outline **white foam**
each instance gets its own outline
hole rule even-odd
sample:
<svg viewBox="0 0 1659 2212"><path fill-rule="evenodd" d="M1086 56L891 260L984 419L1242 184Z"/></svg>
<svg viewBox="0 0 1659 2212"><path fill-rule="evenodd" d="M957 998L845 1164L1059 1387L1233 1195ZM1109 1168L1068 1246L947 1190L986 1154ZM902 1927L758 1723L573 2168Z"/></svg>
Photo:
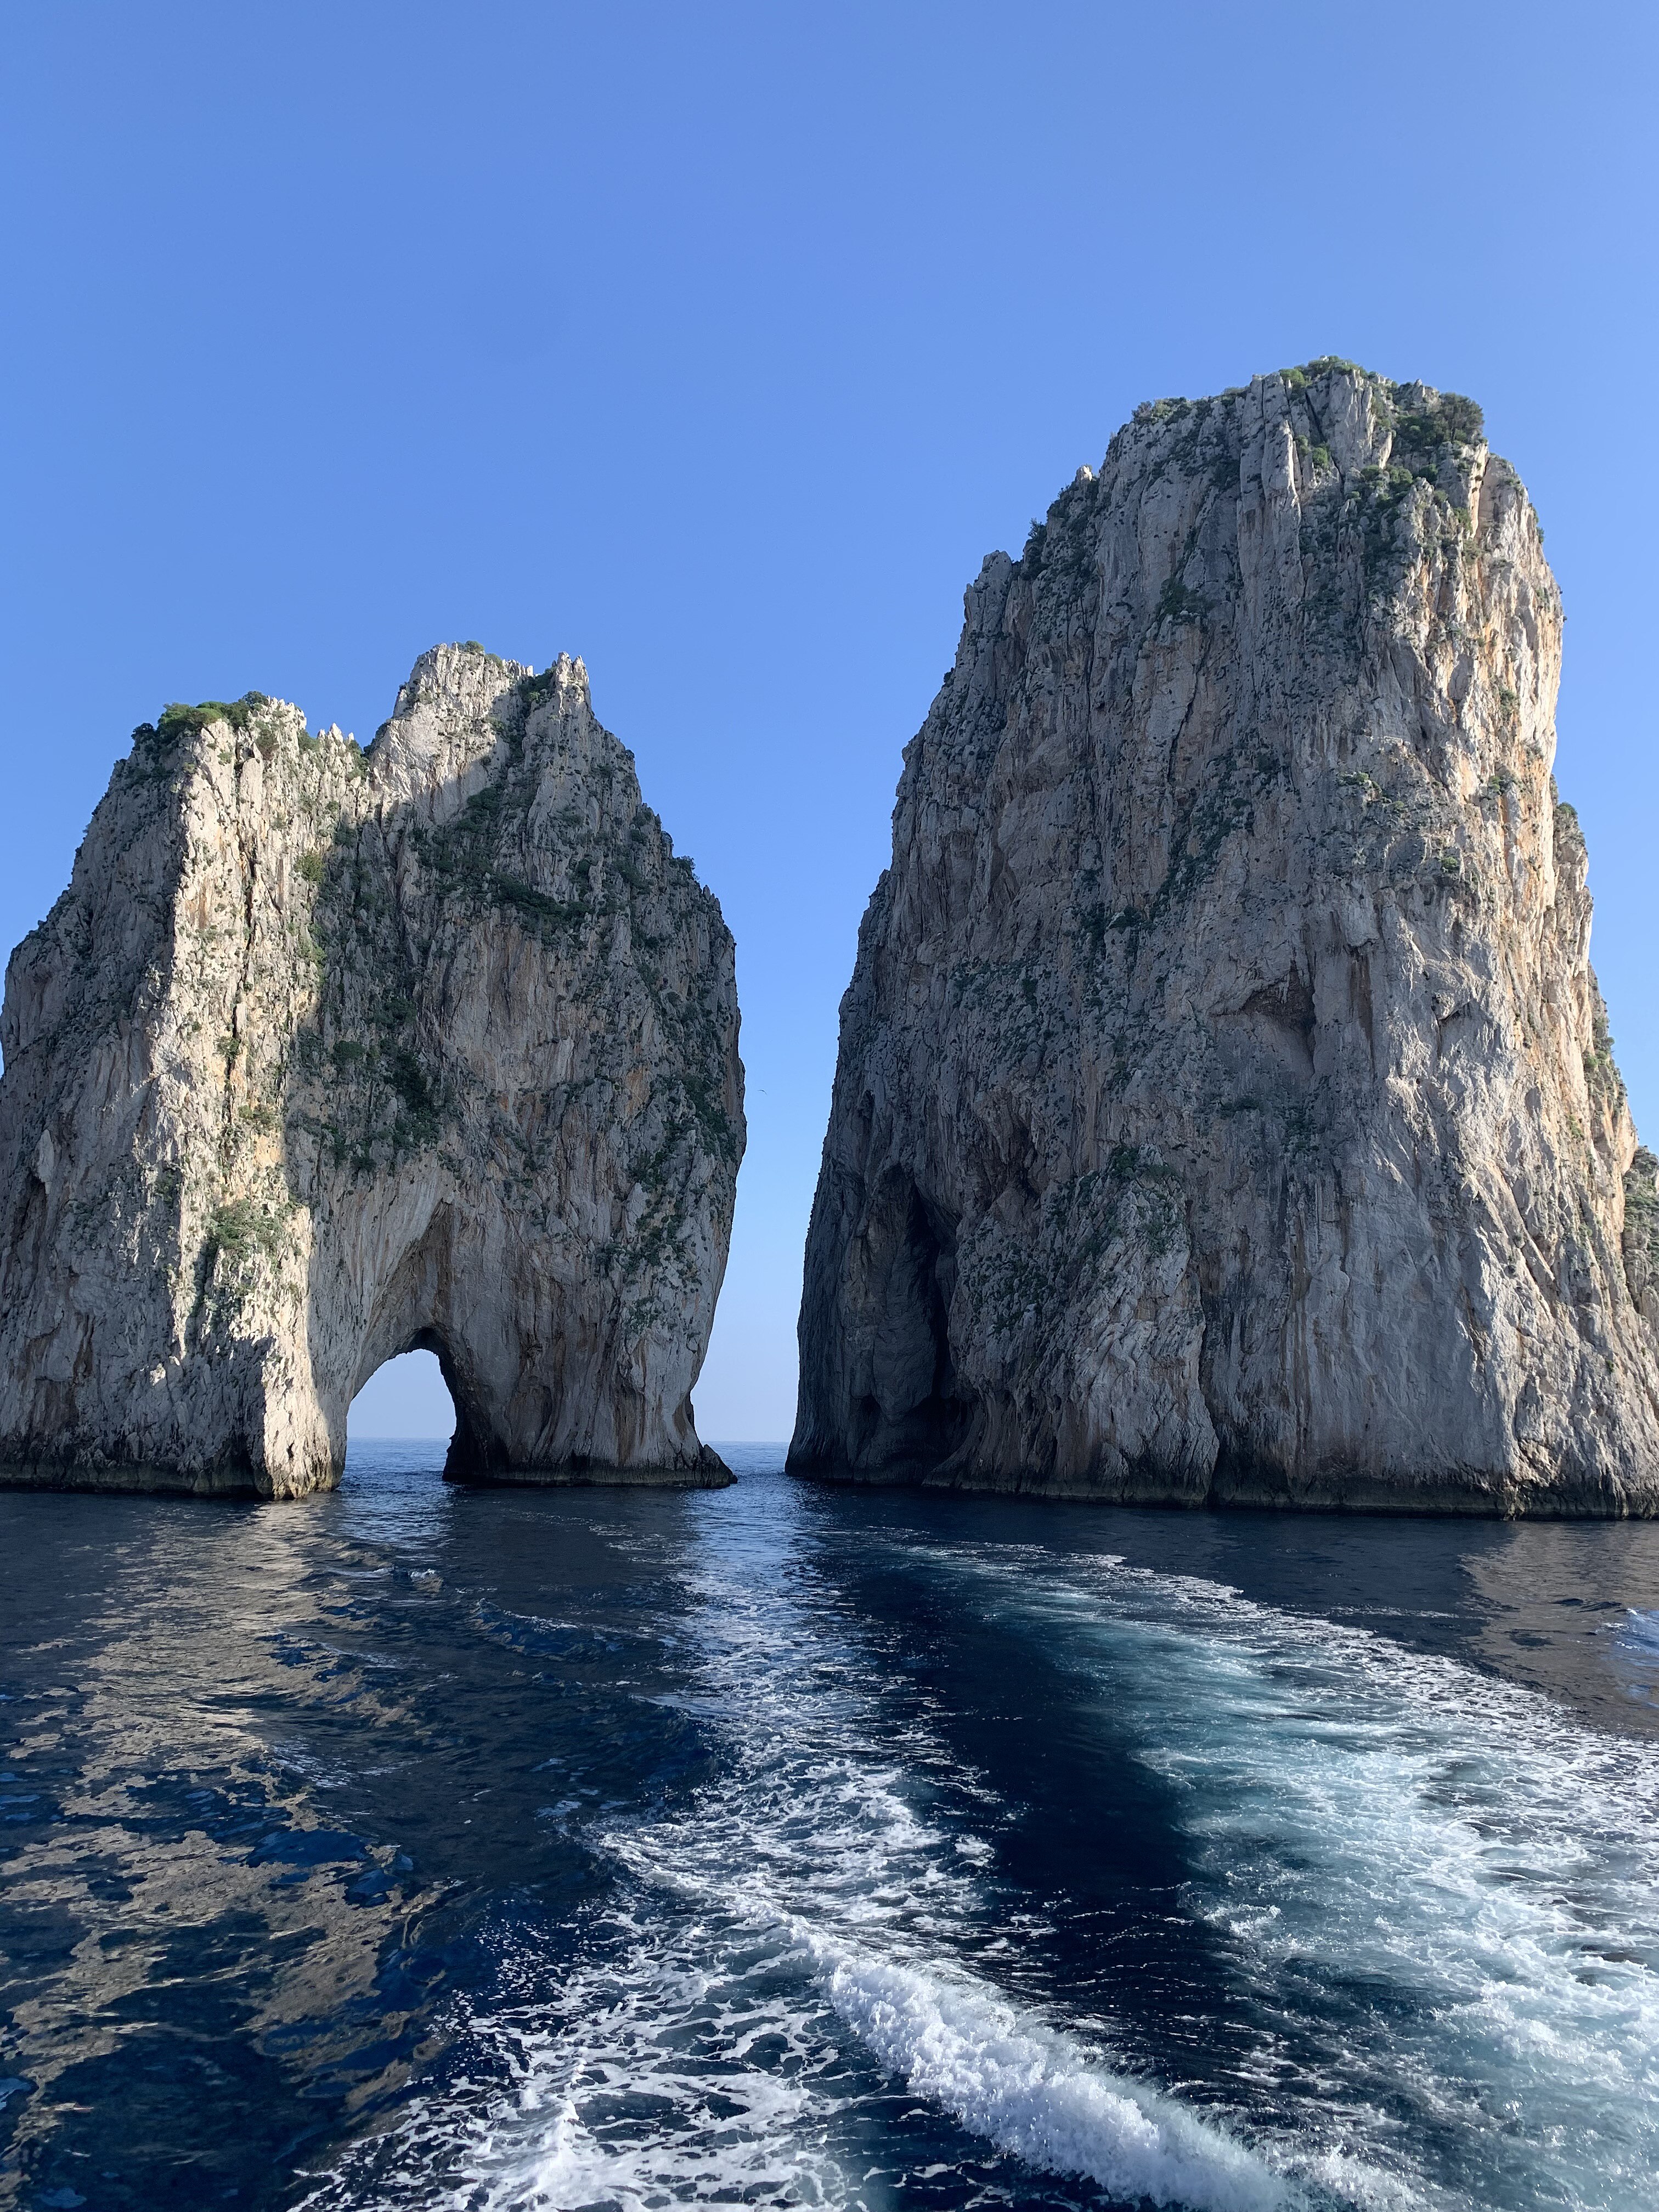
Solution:
<svg viewBox="0 0 1659 2212"><path fill-rule="evenodd" d="M654 1955L647 1944L630 1954L620 1974L612 1966L580 1976L563 1994L554 2022L544 2013L524 2044L524 2073L516 2096L497 2098L461 2160L461 2182L441 2201L471 2212L520 2212L520 2208L612 2205L633 2212L669 2203L735 2203L787 2191L787 2202L823 2206L844 2202L848 2177L820 2141L832 2105L811 2079L823 2055L797 2004L711 1975L705 1962ZM484 2039L501 2034L501 2021L477 2024Z"/></svg>
<svg viewBox="0 0 1659 2212"><path fill-rule="evenodd" d="M1086 2176L1122 2199L1207 2208L1212 2212L1265 2212L1290 2202L1285 2183L1249 2150L1165 2096L1086 2063L1072 2042L965 1978L931 1975L901 1963L844 1956L830 1968L828 1987L832 2003L884 2063L902 2076L912 2089L937 2101L967 2128L1039 2169Z"/></svg>
<svg viewBox="0 0 1659 2212"><path fill-rule="evenodd" d="M836 2063L793 1994L752 1974L720 1975L694 1929L682 1946L612 1921L591 1931L599 1954L559 1984L454 2025L489 2067L485 2084L459 2083L416 2106L394 2135L347 2159L305 2202L310 2212L336 2212L366 2204L436 2212L567 2212L591 2205L639 2212L668 2204L774 2202L824 2207L848 2203L848 2176L823 2141L836 2101L817 2078Z"/></svg>
<svg viewBox="0 0 1659 2212"><path fill-rule="evenodd" d="M720 1925L720 1953L742 1954L769 1939L781 1941L880 2064L997 2149L1050 2172L1087 2176L1129 2202L1194 2207L1197 2212L1262 2212L1296 2201L1285 2179L1219 2126L1110 2067L1030 2008L1012 2002L994 1984L905 1938L921 1925L933 1940L949 1934L951 1876L927 1869L920 1882L896 1880L897 1854L916 1854L943 1840L896 1803L885 1778L868 1778L819 1765L799 1843L793 1850L776 1831L754 1838L759 1861L733 1869L731 1848L681 1829L678 1850L653 1832L616 1838L617 1856L650 1885L702 1905ZM832 1894L814 1864L841 1860L830 1911L804 1904ZM797 2032L825 2033L809 2016L795 2018ZM875 1869L882 1878L873 1894L860 1878ZM837 1806L839 1820L823 1820L825 1799Z"/></svg>

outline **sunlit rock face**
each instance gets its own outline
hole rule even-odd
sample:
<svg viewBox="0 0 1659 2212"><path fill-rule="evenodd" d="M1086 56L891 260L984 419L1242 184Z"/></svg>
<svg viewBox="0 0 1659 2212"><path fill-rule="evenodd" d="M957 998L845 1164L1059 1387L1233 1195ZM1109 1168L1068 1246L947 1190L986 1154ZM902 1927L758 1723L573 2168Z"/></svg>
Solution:
<svg viewBox="0 0 1659 2212"><path fill-rule="evenodd" d="M436 1351L457 1410L448 1471L455 1479L720 1480L725 1473L696 1436L690 1401L724 1270L744 1131L732 945L718 906L641 800L630 754L593 719L583 665L563 659L541 676L469 646L423 655L368 752L273 699L167 713L117 768L58 906L13 955L6 978L0 1114L0 1480L295 1496L339 1480L351 1398L386 1358L418 1346Z"/></svg>
<svg viewBox="0 0 1659 2212"><path fill-rule="evenodd" d="M993 556L969 591L957 659L904 760L888 869L862 924L806 1260L795 1468L1115 1498L1618 1515L1659 1506L1654 1158L1638 1153L1591 967L1584 842L1551 779L1562 611L1535 518L1516 471L1486 448L1472 403L1324 362L1205 401L1145 407L1053 505L1018 562Z"/></svg>

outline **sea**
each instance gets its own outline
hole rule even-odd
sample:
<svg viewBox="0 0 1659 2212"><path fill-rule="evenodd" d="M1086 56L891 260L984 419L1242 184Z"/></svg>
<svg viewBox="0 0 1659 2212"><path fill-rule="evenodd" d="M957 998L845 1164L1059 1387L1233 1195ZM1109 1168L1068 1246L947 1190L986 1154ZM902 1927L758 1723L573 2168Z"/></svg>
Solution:
<svg viewBox="0 0 1659 2212"><path fill-rule="evenodd" d="M1654 2209L1659 2191L1659 1527L1161 1512L807 1484L783 1474L781 1448L726 1447L740 1480L724 1492L455 1490L440 1480L443 1445L355 1443L337 1493L287 1505L0 1494L0 2204L25 2208L625 2212L689 2205L949 2208Z"/></svg>

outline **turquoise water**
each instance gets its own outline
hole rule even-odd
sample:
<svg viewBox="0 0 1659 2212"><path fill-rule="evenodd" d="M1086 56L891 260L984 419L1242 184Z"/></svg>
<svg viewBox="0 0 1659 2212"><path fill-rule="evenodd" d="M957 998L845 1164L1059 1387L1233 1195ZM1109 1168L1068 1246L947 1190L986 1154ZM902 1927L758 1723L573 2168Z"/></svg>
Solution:
<svg viewBox="0 0 1659 2212"><path fill-rule="evenodd" d="M1650 2208L1659 2166L1659 1529L1169 1515L808 1487L781 1476L779 1451L732 1449L744 1479L723 1493L455 1492L437 1480L442 1447L357 1445L337 1495L286 1508L0 1495L1 2202L32 2206L653 2207L675 2205Z"/></svg>

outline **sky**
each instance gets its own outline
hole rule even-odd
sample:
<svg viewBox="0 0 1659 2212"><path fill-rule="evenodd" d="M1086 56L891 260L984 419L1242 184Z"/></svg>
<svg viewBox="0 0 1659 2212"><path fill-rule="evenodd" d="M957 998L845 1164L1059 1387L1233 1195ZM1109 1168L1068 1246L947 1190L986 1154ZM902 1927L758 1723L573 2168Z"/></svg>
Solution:
<svg viewBox="0 0 1659 2212"><path fill-rule="evenodd" d="M1018 550L1030 522L1143 398L1207 393L1326 352L1474 395L1538 506L1568 614L1557 778L1585 825L1597 908L1594 951L1638 1125L1659 1138L1659 783L1652 662L1659 568L1643 429L1655 346L1655 10L1638 7L1146 5L509 5L10 3L0 96L4 342L0 610L0 940L12 945L49 909L130 729L167 702L268 691L368 738L421 650L467 637L541 667L563 649L586 658L597 713L635 750L645 794L720 899L737 939L750 1130L728 1275L696 1407L704 1438L777 1440L793 1426L800 1264L859 915L885 859L899 757L954 653L963 589L990 549ZM368 1385L353 1432L430 1433L448 1425L434 1364L424 1354Z"/></svg>

